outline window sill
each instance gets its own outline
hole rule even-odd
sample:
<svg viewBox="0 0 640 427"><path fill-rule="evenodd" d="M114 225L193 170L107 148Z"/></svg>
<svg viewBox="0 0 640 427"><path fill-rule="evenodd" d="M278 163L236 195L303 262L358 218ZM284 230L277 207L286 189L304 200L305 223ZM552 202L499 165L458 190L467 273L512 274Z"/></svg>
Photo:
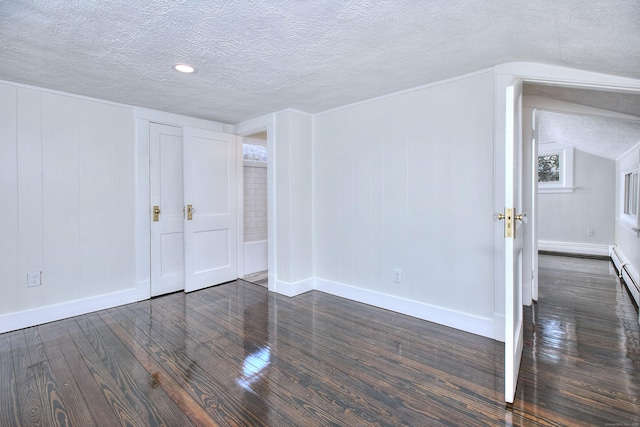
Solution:
<svg viewBox="0 0 640 427"><path fill-rule="evenodd" d="M623 226L634 231L638 231L640 228L637 226L639 225L637 219L632 217L624 216L619 216L618 218L617 216L617 221Z"/></svg>
<svg viewBox="0 0 640 427"><path fill-rule="evenodd" d="M254 167L258 167L267 168L268 166L267 162L250 161L244 160L243 162L243 166Z"/></svg>
<svg viewBox="0 0 640 427"><path fill-rule="evenodd" d="M573 193L575 188L576 187L540 187L539 185L538 190L539 195L540 194L551 193Z"/></svg>

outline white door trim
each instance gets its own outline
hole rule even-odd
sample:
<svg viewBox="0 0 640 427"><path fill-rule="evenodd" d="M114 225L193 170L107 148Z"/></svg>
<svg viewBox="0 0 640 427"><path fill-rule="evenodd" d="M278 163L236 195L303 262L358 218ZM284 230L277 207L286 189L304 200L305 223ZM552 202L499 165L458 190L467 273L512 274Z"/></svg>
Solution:
<svg viewBox="0 0 640 427"><path fill-rule="evenodd" d="M136 276L137 300L142 301L150 298L150 225L151 213L149 179L149 124L152 122L185 128L189 126L223 132L232 132L232 127L222 123L193 118L160 111L156 110L134 107L133 112L135 120L135 229L134 227L136 256L135 262Z"/></svg>
<svg viewBox="0 0 640 427"><path fill-rule="evenodd" d="M276 202L276 182L277 176L276 172L277 164L276 154L277 150L275 137L276 133L275 114L268 114L257 118L237 124L234 130L237 136L244 137L262 131L267 131L267 155L268 159L267 178L268 232L268 287L269 291L275 291L275 286L277 275L277 257L276 248L277 239L276 216L277 209ZM238 247L241 248L244 240L244 234L239 232L238 235ZM242 215L238 215L238 221L243 222L244 219ZM238 174L242 175L242 169L239 167ZM239 197L239 204L242 203L243 197ZM243 192L240 185L238 192Z"/></svg>
<svg viewBox="0 0 640 427"><path fill-rule="evenodd" d="M504 177L500 172L499 161L504 153L504 135L502 131L505 127L505 112L502 94L513 78L520 77L524 82L533 83L540 83L581 88L604 89L640 93L640 80L542 64L522 62L515 62L497 65L494 69L496 79L495 130L496 173L495 192L496 198L495 202L496 212L503 204L504 200L501 194L504 183ZM505 313L505 286L504 267L502 259L504 244L500 243L496 233L494 254L496 278L495 285L495 317L498 318ZM531 211L529 217L533 226L537 226L537 211ZM496 335L498 339L505 336L505 332L496 324ZM537 268L537 264L531 264Z"/></svg>

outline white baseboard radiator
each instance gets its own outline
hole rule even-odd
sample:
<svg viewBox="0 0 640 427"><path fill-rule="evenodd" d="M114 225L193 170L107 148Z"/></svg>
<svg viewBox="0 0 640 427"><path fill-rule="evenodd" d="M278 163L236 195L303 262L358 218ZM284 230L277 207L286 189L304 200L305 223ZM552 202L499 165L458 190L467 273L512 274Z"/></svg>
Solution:
<svg viewBox="0 0 640 427"><path fill-rule="evenodd" d="M636 303L640 306L640 286L637 275L633 271L632 267L626 263L621 253L614 246L611 251L611 257L619 276L625 283Z"/></svg>

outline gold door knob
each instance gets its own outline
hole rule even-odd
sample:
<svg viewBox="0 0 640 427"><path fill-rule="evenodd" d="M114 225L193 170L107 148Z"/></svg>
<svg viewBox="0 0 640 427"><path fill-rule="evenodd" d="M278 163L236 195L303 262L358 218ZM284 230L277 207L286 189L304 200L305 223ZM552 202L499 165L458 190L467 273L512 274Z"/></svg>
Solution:
<svg viewBox="0 0 640 427"><path fill-rule="evenodd" d="M154 222L158 222L159 220L159 216L161 211L160 210L159 206L153 206L153 220Z"/></svg>

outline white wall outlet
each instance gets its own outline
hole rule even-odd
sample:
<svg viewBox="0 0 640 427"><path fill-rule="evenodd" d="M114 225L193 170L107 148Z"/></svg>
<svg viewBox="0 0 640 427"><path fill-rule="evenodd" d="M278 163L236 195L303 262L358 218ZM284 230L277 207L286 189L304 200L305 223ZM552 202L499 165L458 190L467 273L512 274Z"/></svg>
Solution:
<svg viewBox="0 0 640 427"><path fill-rule="evenodd" d="M394 276L393 281L396 283L402 283L402 270L397 268L395 268L393 272L394 274Z"/></svg>
<svg viewBox="0 0 640 427"><path fill-rule="evenodd" d="M594 235L594 229L587 229L587 236L589 237L593 237Z"/></svg>
<svg viewBox="0 0 640 427"><path fill-rule="evenodd" d="M41 272L39 271L37 272L31 272L27 274L27 286L30 287L40 286L41 284Z"/></svg>

